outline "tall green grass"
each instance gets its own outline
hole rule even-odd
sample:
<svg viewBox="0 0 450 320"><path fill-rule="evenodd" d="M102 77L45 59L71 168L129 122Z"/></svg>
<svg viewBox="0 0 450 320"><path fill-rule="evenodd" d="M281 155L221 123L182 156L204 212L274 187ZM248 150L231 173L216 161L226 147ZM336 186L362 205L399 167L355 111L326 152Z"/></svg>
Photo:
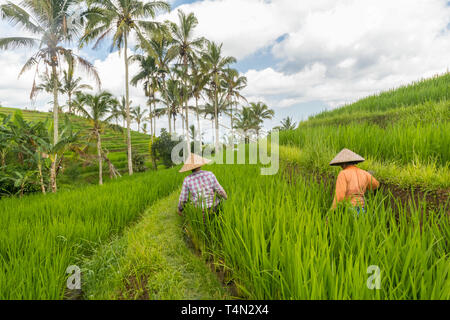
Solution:
<svg viewBox="0 0 450 320"><path fill-rule="evenodd" d="M396 123L383 128L375 124L365 123L334 126L318 126L312 127L300 126L299 130L280 132L280 145L293 145L301 149L321 150L328 149L333 153L337 153L344 148L348 148L366 157L370 156L372 159L380 161L391 160L404 164L419 160L423 162L435 162L440 166L445 166L450 160L450 150L449 146L450 136L450 121L443 123L418 123L414 124L408 123Z"/></svg>
<svg viewBox="0 0 450 320"><path fill-rule="evenodd" d="M107 240L111 235L119 233L157 200L168 195L180 185L182 178L174 169L128 177L100 186L92 186L77 190L44 196L40 195L26 197L22 199L3 199L0 203L0 224L2 228L0 235L0 299L63 299L64 293L67 267L79 263L78 256L87 254L99 243Z"/></svg>
<svg viewBox="0 0 450 320"><path fill-rule="evenodd" d="M406 86L394 89L362 99L355 103L332 111L323 112L312 118L316 119L327 118L332 116L348 114L348 115L363 111L367 112L384 111L396 108L421 104L429 101L436 102L444 101L450 99L450 73L446 73L443 75L434 77L430 79L425 79Z"/></svg>
<svg viewBox="0 0 450 320"><path fill-rule="evenodd" d="M450 117L450 100L446 100L439 102L432 101L417 105L412 106L408 106L379 111L357 111L349 113L335 114L331 113L326 116L319 118L312 118L305 122L300 123L303 126L308 126L333 125L337 126L342 125L347 125L353 123L369 123L376 124L381 127L386 127L394 123L401 122L405 123L406 122L412 125L419 123L446 123Z"/></svg>
<svg viewBox="0 0 450 320"><path fill-rule="evenodd" d="M386 182L408 188L412 187L427 190L448 189L450 182L449 178L450 152L448 146L450 139L450 101L443 101L438 103L430 102L418 105L376 112L357 112L350 114L330 114L326 117L314 118L300 124L299 129L280 132L281 155L282 159L299 163L304 169L324 173L332 173L336 171L327 164L342 148L348 148L362 155L367 161L363 164L364 168L373 171Z"/></svg>
<svg viewBox="0 0 450 320"><path fill-rule="evenodd" d="M209 217L204 224L201 212L192 208L186 211L186 225L198 246L213 255L231 271L243 297L254 299L450 299L450 242L450 224L447 214L447 205L443 205L439 210L430 210L424 202L417 208L408 208L398 204L392 208L390 195L379 193L368 198L367 214L358 217L350 208L342 207L333 213L329 211L332 199L332 188L298 176L290 183L278 176L261 176L258 166L214 166L213 171L229 194L229 200L225 202L223 212L216 218ZM378 266L381 271L381 290L370 290L367 286L369 266ZM429 211L423 217L421 211Z"/></svg>

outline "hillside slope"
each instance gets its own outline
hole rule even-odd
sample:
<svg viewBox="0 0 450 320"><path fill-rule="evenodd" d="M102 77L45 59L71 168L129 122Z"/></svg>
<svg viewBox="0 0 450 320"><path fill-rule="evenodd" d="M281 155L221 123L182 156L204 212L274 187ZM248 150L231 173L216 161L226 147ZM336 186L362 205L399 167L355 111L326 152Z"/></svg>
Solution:
<svg viewBox="0 0 450 320"><path fill-rule="evenodd" d="M280 152L283 159L315 173L335 177L339 170L328 165L332 158L343 148L348 148L362 155L367 161L360 166L364 169L371 170L383 182L406 190L413 188L436 193L440 201L447 199L450 186L450 151L448 147L450 139L450 73L446 74L360 100L354 104L314 116L307 121L302 122L296 130L281 132L280 137L281 148Z"/></svg>
<svg viewBox="0 0 450 320"><path fill-rule="evenodd" d="M102 145L104 149L108 150L110 154L108 156L113 163L121 172L125 172L127 169L127 152L125 130L120 131L116 131L110 128L107 128L102 136ZM149 156L149 150L150 136L145 134L132 131L132 145L134 150L147 157ZM73 125L75 131L81 131L81 141L85 141L87 142L91 126L87 120L78 116L70 116L70 119ZM52 121L53 117L52 113L24 110L20 110L25 120L34 122L47 120ZM79 170L78 174L88 178L92 175L94 180L97 178L93 174L97 172L98 168L94 165ZM0 107L0 113L8 115L13 115L18 109Z"/></svg>

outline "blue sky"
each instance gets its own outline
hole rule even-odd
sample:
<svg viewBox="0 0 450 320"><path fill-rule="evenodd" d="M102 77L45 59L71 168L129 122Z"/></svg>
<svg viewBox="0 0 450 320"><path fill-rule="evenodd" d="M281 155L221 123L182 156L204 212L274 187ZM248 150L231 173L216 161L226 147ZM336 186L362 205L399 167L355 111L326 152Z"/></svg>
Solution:
<svg viewBox="0 0 450 320"><path fill-rule="evenodd" d="M177 9L194 13L200 21L195 34L223 44L224 54L236 57L238 61L234 67L248 78L248 87L243 91L248 100L265 102L276 111L275 119L264 124L268 130L277 125L281 119L290 116L297 122L325 109L331 109L381 91L400 86L422 78L445 72L450 65L450 1L443 0L263 0L172 0L172 13L162 15L157 19L177 21ZM30 105L28 95L33 79L32 72L17 81L17 75L29 52L22 51L8 52L0 51L0 68L3 72L0 82L0 102L5 106L35 108L41 110L48 110L51 97L40 95L34 105ZM108 45L96 51L86 48L79 53L95 64L103 80L103 87L119 96L123 94L123 62L116 52L110 54ZM139 88L132 88L132 99L134 104L145 105L145 97ZM17 31L2 20L0 24L0 34L5 35L17 35ZM166 124L162 119L159 128ZM131 73L137 71L132 66Z"/></svg>

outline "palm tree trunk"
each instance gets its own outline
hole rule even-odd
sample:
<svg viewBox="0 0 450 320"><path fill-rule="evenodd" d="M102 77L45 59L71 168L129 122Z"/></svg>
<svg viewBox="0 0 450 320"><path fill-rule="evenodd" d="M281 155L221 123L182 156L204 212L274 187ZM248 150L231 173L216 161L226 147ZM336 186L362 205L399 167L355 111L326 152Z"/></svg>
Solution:
<svg viewBox="0 0 450 320"><path fill-rule="evenodd" d="M97 152L98 156L99 172L99 185L103 185L103 165L102 152L101 137L100 133L97 128L97 133L96 131L97 137Z"/></svg>
<svg viewBox="0 0 450 320"><path fill-rule="evenodd" d="M174 128L173 131L175 135L177 134L176 129L176 116L175 115L171 115L173 116L173 124Z"/></svg>
<svg viewBox="0 0 450 320"><path fill-rule="evenodd" d="M168 117L169 130L169 134L172 135L171 117L171 112L169 104L167 107ZM165 92L161 93L165 96L166 102L168 102L167 91L167 85L165 81L165 75L163 75L163 91Z"/></svg>
<svg viewBox="0 0 450 320"><path fill-rule="evenodd" d="M191 144L190 140L189 127L189 116L188 103L186 100L186 104L185 106L186 110L185 121L185 127L186 137L187 145L190 146ZM190 155L191 151L190 152L191 148L189 146L188 149L188 156Z"/></svg>
<svg viewBox="0 0 450 320"><path fill-rule="evenodd" d="M72 95L70 91L68 94L69 113L70 114L72 114Z"/></svg>
<svg viewBox="0 0 450 320"><path fill-rule="evenodd" d="M126 92L126 106L127 128L127 137L128 159L128 163L129 175L133 175L132 153L131 138L131 122L130 113L129 90L129 65L127 49L128 49L128 43L127 34L125 31L124 36L124 48L125 70Z"/></svg>
<svg viewBox="0 0 450 320"><path fill-rule="evenodd" d="M152 138L152 142L153 140L153 117L152 104L149 100L149 111L150 111L149 115L150 125L151 127L150 134Z"/></svg>
<svg viewBox="0 0 450 320"><path fill-rule="evenodd" d="M57 162L56 155L51 164L50 179L50 185L53 193L56 193L57 191L56 173L56 164Z"/></svg>
<svg viewBox="0 0 450 320"><path fill-rule="evenodd" d="M150 130L151 128L150 133L150 134L152 137L153 139L153 115L150 115L150 120L149 118L151 127ZM151 110L151 107L150 108Z"/></svg>
<svg viewBox="0 0 450 320"><path fill-rule="evenodd" d="M42 170L42 166L40 158L39 157L38 166L38 170L40 182L42 194L43 193L45 196L46 192L45 185L44 183Z"/></svg>
<svg viewBox="0 0 450 320"><path fill-rule="evenodd" d="M230 117L231 121L231 143L234 149L234 127L233 129L234 124L233 113L234 102L232 102L231 107L231 113Z"/></svg>
<svg viewBox="0 0 450 320"><path fill-rule="evenodd" d="M215 86L215 102L214 100L215 108L215 134L216 132L215 141L215 146L216 152L218 152L220 151L219 132L219 128L218 109L218 93L217 86Z"/></svg>
<svg viewBox="0 0 450 320"><path fill-rule="evenodd" d="M53 114L54 139L53 143L55 146L58 142L59 136L59 115L58 92L58 81L57 74L56 65L52 64L52 73L54 82L53 85L53 100L54 98ZM56 170L57 156L55 153L54 160L51 165L51 174L50 176L52 192L56 193L57 191Z"/></svg>
<svg viewBox="0 0 450 320"><path fill-rule="evenodd" d="M155 137L156 135L156 113L155 116L153 118L153 123L154 121L153 128L154 132L153 133ZM154 103L154 109L156 112L156 100Z"/></svg>
<svg viewBox="0 0 450 320"><path fill-rule="evenodd" d="M185 117L182 111L181 115L182 121L182 134L185 135L186 135L185 124Z"/></svg>
<svg viewBox="0 0 450 320"><path fill-rule="evenodd" d="M211 126L212 130L213 144L215 140L214 125L214 119L211 119Z"/></svg>
<svg viewBox="0 0 450 320"><path fill-rule="evenodd" d="M196 108L197 124L198 128L197 129L197 138L200 143L200 146L202 146L202 139L201 126L199 112L198 100L196 97Z"/></svg>
<svg viewBox="0 0 450 320"><path fill-rule="evenodd" d="M190 155L191 151L190 145L191 145L190 141L189 128L189 109L188 105L187 86L186 80L187 76L187 72L188 64L187 57L188 56L184 55L184 80L183 78L184 83L184 87L186 95L186 97L184 97L185 109L185 127L186 139L188 147L188 156Z"/></svg>

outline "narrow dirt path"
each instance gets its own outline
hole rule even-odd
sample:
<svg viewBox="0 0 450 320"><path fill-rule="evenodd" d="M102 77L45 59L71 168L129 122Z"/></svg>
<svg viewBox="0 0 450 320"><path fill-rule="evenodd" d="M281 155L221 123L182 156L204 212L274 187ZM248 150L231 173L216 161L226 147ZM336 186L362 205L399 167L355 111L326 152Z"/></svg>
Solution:
<svg viewBox="0 0 450 320"><path fill-rule="evenodd" d="M202 259L191 250L185 240L182 229L183 223L182 218L176 214L176 208L178 197L178 191L170 196L161 200L148 210L139 223L129 229L124 236L101 248L93 258L85 264L85 282L83 288L85 299L136 299L179 300L228 299L229 295L217 277L208 267Z"/></svg>

